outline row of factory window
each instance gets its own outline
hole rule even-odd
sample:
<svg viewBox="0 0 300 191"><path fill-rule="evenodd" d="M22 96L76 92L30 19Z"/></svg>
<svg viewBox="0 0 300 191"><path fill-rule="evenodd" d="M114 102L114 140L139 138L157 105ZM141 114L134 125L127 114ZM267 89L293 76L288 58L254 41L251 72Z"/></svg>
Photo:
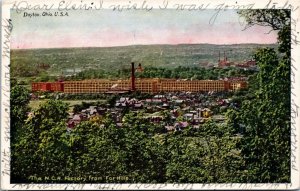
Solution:
<svg viewBox="0 0 300 191"><path fill-rule="evenodd" d="M181 86L175 85L177 86L165 86L157 87L156 89L193 89L224 89L224 84L223 86L217 85L212 85L198 86L194 86L188 85L190 86L180 85ZM97 86L83 85L80 85L76 86L65 86L65 90L80 89L99 89L106 90L112 87L111 85ZM151 85L143 85L141 86L137 85L136 88L139 89L153 89L153 86ZM234 88L238 88L241 86L237 85L233 85L230 87ZM117 86L120 88L128 88L131 86Z"/></svg>
<svg viewBox="0 0 300 191"><path fill-rule="evenodd" d="M195 87L202 86L208 86L212 87L213 86L224 87L224 82L197 82L193 81L195 82L164 82L160 83L148 82L135 82L135 85L138 86L151 86L155 84L158 86L163 86L161 87L170 86L185 86L183 87L190 86L197 86ZM88 82L81 83L83 82L67 82L66 84L65 82L65 87L70 86L111 86L115 85L120 86L129 86L132 84L130 83L123 83L105 82L97 82L99 83L92 82L88 83ZM233 85L232 83L231 85Z"/></svg>
<svg viewBox="0 0 300 191"><path fill-rule="evenodd" d="M208 91L212 90L215 91L232 90L236 90L247 86L247 82L235 82L213 81L186 81L164 80L159 81L151 80L146 81L140 80L135 80L135 86L136 90L143 92L148 92L171 91L169 92L178 91L189 91L193 92L198 91ZM32 83L32 91L60 91L68 93L77 93L100 92L105 92L114 88L119 89L131 89L131 81L113 81L105 80L103 81L68 81L63 83L57 82L50 82L42 83L38 82L36 83Z"/></svg>

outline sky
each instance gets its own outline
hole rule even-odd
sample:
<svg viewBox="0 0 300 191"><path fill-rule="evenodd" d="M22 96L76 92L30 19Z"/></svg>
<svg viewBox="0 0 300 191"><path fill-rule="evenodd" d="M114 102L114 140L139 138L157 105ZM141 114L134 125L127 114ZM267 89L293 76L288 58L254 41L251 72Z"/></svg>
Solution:
<svg viewBox="0 0 300 191"><path fill-rule="evenodd" d="M68 11L69 16L61 17L46 16L30 17L24 17L24 13L17 13L11 10L11 17L13 25L13 29L11 39L11 49L45 48L78 47L103 47L152 44L199 44L203 43L216 44L228 44L251 43L267 44L276 43L277 34L274 32L269 33L271 28L255 26L243 31L245 23L238 15L235 10L227 10L219 13L214 22L210 22L216 12L214 10L192 11L161 10L143 11L125 11L119 12L106 9L107 10L79 11ZM41 15L43 12L34 11Z"/></svg>

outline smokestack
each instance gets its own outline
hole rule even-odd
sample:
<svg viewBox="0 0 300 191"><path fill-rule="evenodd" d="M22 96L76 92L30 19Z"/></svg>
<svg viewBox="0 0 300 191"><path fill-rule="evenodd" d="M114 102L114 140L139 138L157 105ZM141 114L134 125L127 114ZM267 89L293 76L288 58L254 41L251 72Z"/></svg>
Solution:
<svg viewBox="0 0 300 191"><path fill-rule="evenodd" d="M220 50L219 53L219 58L218 62L222 61L220 59Z"/></svg>
<svg viewBox="0 0 300 191"><path fill-rule="evenodd" d="M134 91L135 91L135 73L134 62L132 62L131 65L131 90Z"/></svg>

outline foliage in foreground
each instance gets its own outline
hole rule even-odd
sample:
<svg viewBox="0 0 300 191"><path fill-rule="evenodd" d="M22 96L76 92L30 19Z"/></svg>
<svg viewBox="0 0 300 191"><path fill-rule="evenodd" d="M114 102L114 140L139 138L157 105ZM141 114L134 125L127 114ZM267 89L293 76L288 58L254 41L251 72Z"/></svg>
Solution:
<svg viewBox="0 0 300 191"><path fill-rule="evenodd" d="M254 75L250 91L254 94L253 98L245 100L240 111L231 113L230 117L234 125L238 124L244 128L244 135L240 146L243 157L246 163L246 170L250 173L244 181L251 182L276 182L290 182L290 149L291 151L290 132L291 128L290 121L290 100L290 89L291 85L290 76L291 57L290 52L290 42L291 38L290 31L290 10L244 10L239 13L247 20L249 26L256 25L267 26L278 32L279 54L275 52L275 50L270 48L260 49L255 53L255 59L260 69L259 73Z"/></svg>
<svg viewBox="0 0 300 191"><path fill-rule="evenodd" d="M131 182L136 183L140 182L147 183L172 182L226 182L239 181L236 173L244 173L239 169L244 165L236 146L240 139L233 136L228 129L223 129L210 121L200 129L189 128L180 132L166 133L159 133L164 127L160 125L151 123L144 119L141 114L131 113L126 114L123 128L116 127L112 122L110 116L106 116L102 120L104 128L98 124L90 122L83 122L71 132L67 132L65 123L67 107L63 102L50 100L37 109L34 116L22 127L22 134L19 134L13 143L12 164L12 182L52 182L51 178L45 181L45 177L55 177L55 182L74 182L67 177L83 177L87 178L76 182ZM42 179L34 179L33 175ZM118 179L113 177L124 177ZM57 180L58 176L62 179Z"/></svg>

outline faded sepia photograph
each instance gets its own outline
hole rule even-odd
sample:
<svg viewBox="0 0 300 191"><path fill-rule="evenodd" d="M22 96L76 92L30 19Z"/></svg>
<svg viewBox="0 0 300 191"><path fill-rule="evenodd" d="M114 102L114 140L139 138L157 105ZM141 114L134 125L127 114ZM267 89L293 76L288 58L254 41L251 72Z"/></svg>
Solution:
<svg viewBox="0 0 300 191"><path fill-rule="evenodd" d="M168 9L134 10L121 10L116 8L86 11L79 10L61 11L54 9L45 11L39 10L9 10L12 26L10 46L10 131L11 165L10 180L11 184L28 183L155 183L199 183L203 184L236 183L291 183L291 11L287 9L229 9L216 14L216 10L210 9L196 11Z"/></svg>

